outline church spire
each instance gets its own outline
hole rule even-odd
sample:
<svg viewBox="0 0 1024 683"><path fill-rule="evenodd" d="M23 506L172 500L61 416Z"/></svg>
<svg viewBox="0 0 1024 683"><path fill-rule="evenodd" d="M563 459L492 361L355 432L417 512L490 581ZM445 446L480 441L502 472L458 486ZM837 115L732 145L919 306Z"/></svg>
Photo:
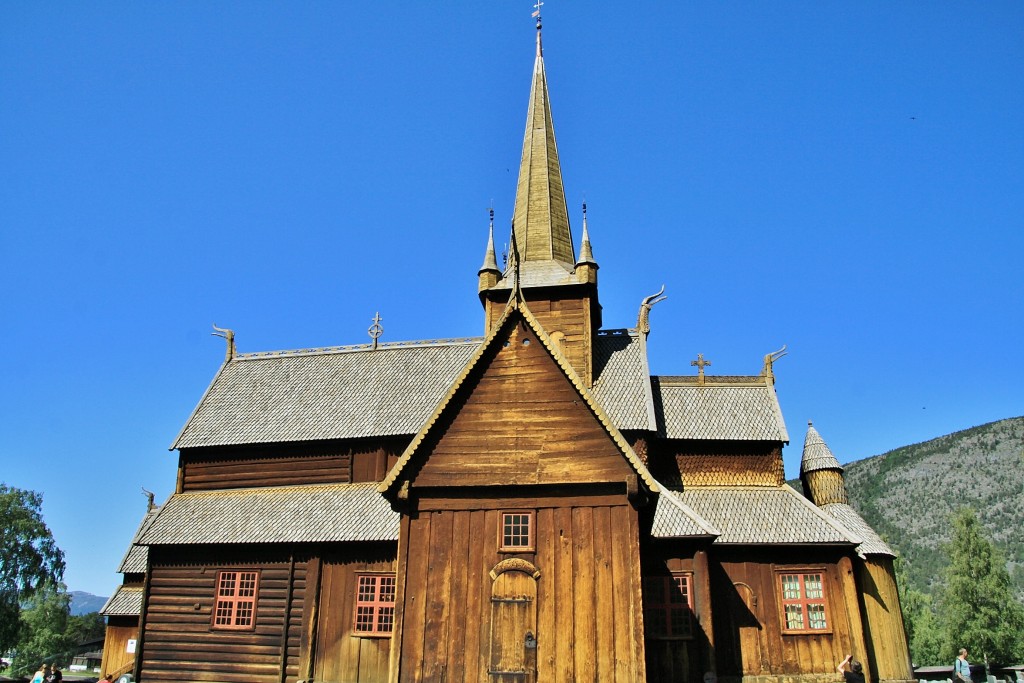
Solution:
<svg viewBox="0 0 1024 683"><path fill-rule="evenodd" d="M528 268L531 262L557 262L567 271L571 271L576 261L572 241L550 106L542 48L540 19L538 15L536 56L513 217L513 223L523 267Z"/></svg>

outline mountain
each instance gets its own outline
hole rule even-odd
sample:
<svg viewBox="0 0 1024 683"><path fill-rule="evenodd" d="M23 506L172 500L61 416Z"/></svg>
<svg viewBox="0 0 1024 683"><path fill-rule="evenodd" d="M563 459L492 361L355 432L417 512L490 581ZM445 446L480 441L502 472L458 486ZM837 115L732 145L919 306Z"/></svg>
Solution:
<svg viewBox="0 0 1024 683"><path fill-rule="evenodd" d="M971 428L918 444L901 447L883 454L844 465L845 481L851 504L899 554L911 586L929 593L933 584L942 580L942 571L948 563L943 547L950 539L952 513L963 505L972 507L989 536L1007 557L1009 570L1019 596L1024 597L1024 495L1024 417L1015 417Z"/></svg>
<svg viewBox="0 0 1024 683"><path fill-rule="evenodd" d="M102 607L108 598L94 595L90 593L81 591L70 591L71 598L70 611L71 615L80 615L99 611Z"/></svg>

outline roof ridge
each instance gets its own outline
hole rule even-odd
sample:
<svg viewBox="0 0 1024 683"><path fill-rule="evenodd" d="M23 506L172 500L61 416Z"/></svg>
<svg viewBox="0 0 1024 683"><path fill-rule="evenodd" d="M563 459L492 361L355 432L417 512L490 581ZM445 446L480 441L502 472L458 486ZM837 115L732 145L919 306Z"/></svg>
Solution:
<svg viewBox="0 0 1024 683"><path fill-rule="evenodd" d="M236 355L233 361L259 360L271 358L317 355L329 355L365 351L376 351L398 349L466 345L478 344L483 341L484 337L454 337L434 339L398 341L378 343L375 350L372 343L334 346L244 353Z"/></svg>

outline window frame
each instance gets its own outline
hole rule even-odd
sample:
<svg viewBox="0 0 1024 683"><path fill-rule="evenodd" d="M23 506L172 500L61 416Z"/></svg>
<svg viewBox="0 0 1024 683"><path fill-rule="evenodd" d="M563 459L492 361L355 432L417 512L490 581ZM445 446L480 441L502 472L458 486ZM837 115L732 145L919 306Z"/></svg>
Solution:
<svg viewBox="0 0 1024 683"><path fill-rule="evenodd" d="M352 636L362 638L391 638L394 631L396 611L397 583L397 572L361 571L355 573L355 586L352 625ZM371 609L372 629L366 630L360 628L361 608L367 608ZM373 600L362 599L362 589L364 579L374 579ZM384 610L390 609L388 625L388 630L382 630L381 625L381 616ZM382 589L385 585L380 579L391 579L390 601L386 597Z"/></svg>
<svg viewBox="0 0 1024 683"><path fill-rule="evenodd" d="M808 567L796 567L776 568L779 611L782 633L788 635L815 635L832 633L832 622L828 589L828 575L827 568L822 566L810 566ZM790 627L787 615L787 606L800 606L804 625L799 628ZM808 597L805 582L808 575L817 575L821 583L820 597ZM786 577L798 576L800 596L796 598L786 598ZM812 628L811 623L811 613L807 607L820 605L822 616L825 624L824 628Z"/></svg>
<svg viewBox="0 0 1024 683"><path fill-rule="evenodd" d="M252 631L256 628L261 570L257 568L230 568L218 570L215 580L210 626L212 630L223 631ZM222 595L222 589L223 579L226 574L235 574L231 595ZM248 623L239 623L239 612L238 607L251 602L251 612L248 616ZM250 576L252 583L252 595L239 595L243 588L240 584ZM228 623L218 623L220 609L222 604L229 605Z"/></svg>
<svg viewBox="0 0 1024 683"><path fill-rule="evenodd" d="M502 553L531 553L536 551L536 515L534 511L530 510L502 510L499 514L499 522L497 531L498 537L498 551ZM526 545L506 545L505 540L506 518L515 515L525 516L527 529L526 538Z"/></svg>
<svg viewBox="0 0 1024 683"><path fill-rule="evenodd" d="M652 602L652 597L646 587L642 593L642 609L644 616L645 638L662 641L681 641L694 639L696 630L696 614L694 606L694 573L690 571L673 571L666 574L655 574L642 576L642 583L645 588L651 581L661 582L661 601L656 603ZM673 633L673 616L674 612L683 612L686 618L686 633ZM664 631L653 632L654 620L649 619L649 614L655 610L664 613ZM669 598L680 580L681 580L686 602L675 603Z"/></svg>

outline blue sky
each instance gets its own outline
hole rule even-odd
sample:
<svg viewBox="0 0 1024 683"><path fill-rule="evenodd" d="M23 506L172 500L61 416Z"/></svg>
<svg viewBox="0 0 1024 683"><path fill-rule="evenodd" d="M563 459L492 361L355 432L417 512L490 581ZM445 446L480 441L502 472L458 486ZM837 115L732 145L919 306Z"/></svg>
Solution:
<svg viewBox="0 0 1024 683"><path fill-rule="evenodd" d="M241 352L361 343L377 310L389 340L478 335L484 322L475 287L493 198L499 242L508 234L533 60L532 2L226 2L3 3L0 7L0 280L3 292L0 368L0 482L44 492L44 514L67 557L69 588L107 595L117 583L116 567L144 508L143 485L165 499L175 483L176 454L166 451L223 359L223 341L210 336L210 323L235 329ZM716 2L588 3L552 0L543 7L545 56L564 181L578 240L580 203L586 197L606 327L632 327L641 299L665 284L669 297L652 312L651 363L657 374L691 374L690 360L703 353L713 374L757 374L763 355L787 343L790 353L776 364L777 388L792 440L785 452L787 475L795 476L808 418L843 462L1024 412L1022 341L1024 226L1024 3Z"/></svg>

